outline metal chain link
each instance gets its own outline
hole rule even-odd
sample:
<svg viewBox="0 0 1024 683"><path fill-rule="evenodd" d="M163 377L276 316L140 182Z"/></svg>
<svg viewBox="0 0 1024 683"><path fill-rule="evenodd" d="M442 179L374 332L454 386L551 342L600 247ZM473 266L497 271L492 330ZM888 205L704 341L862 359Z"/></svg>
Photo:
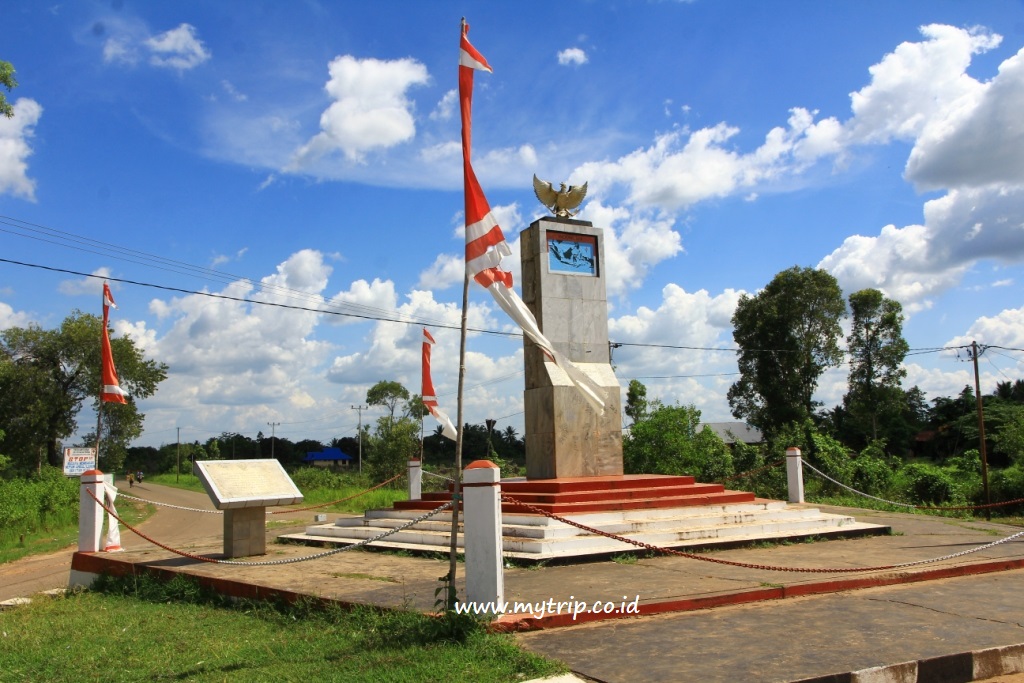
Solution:
<svg viewBox="0 0 1024 683"><path fill-rule="evenodd" d="M928 511L957 511L983 509L1005 506L1024 502L1024 497L1012 500L980 505L968 506L925 506L896 502L874 496L857 490L836 480L817 469L805 460L801 459L803 465L830 482L857 495L895 506Z"/></svg>
<svg viewBox="0 0 1024 683"><path fill-rule="evenodd" d="M119 492L118 496L122 498L143 502L144 503L186 511L214 514L223 514L223 510L214 510L185 507L156 501L148 499L140 498Z"/></svg>
<svg viewBox="0 0 1024 683"><path fill-rule="evenodd" d="M403 474L399 474L379 484L348 497L324 503L301 508L296 508L283 510L267 511L267 515L285 514L312 510L333 505L351 500L359 497L395 481L403 476ZM215 514L223 514L223 510L211 510L180 506L136 497L119 492L119 496L125 498L159 506L171 508L186 511Z"/></svg>
<svg viewBox="0 0 1024 683"><path fill-rule="evenodd" d="M274 560L251 562L224 560L202 556L173 548L150 537L126 522L97 498L91 489L87 488L89 495L107 512L117 521L141 538L167 551L183 557L211 564L221 564L235 566L248 566L252 567L284 565L319 559L365 546L397 533L428 519L451 507L455 501L448 502L400 526L384 532L376 536L351 545L333 549L325 552L303 557Z"/></svg>
<svg viewBox="0 0 1024 683"><path fill-rule="evenodd" d="M424 469L420 471L424 475L441 479L451 482L455 480L453 478L427 471Z"/></svg>
<svg viewBox="0 0 1024 683"><path fill-rule="evenodd" d="M591 533L629 544L654 552L725 565L768 571L779 571L801 573L855 573L888 570L938 562L962 556L990 548L1015 539L1024 535L1023 531L982 546L941 557L882 566L851 568L826 568L786 567L738 562L661 547L644 542L631 539L584 525L554 514L535 506L506 495L501 495L502 501L523 507L533 512Z"/></svg>

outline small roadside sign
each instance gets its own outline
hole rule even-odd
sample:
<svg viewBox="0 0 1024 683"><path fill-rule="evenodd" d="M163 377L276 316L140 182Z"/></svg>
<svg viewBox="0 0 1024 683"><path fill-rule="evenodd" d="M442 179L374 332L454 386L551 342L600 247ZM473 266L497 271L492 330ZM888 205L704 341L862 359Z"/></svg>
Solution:
<svg viewBox="0 0 1024 683"><path fill-rule="evenodd" d="M64 454L63 473L67 476L77 477L82 475L83 473L96 467L96 448L64 448Z"/></svg>

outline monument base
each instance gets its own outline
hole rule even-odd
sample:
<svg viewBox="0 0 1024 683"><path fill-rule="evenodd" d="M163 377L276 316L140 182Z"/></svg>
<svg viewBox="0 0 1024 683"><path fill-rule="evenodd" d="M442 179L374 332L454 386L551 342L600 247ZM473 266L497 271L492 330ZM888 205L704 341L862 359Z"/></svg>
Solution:
<svg viewBox="0 0 1024 683"><path fill-rule="evenodd" d="M223 546L225 556L229 558L254 556L266 554L266 507L259 507L233 508L225 509L223 514L224 526L224 541Z"/></svg>
<svg viewBox="0 0 1024 683"><path fill-rule="evenodd" d="M727 490L720 484L697 483L693 476L677 475L621 475L566 477L547 479L510 478L501 480L502 493L547 512L563 516L578 513L685 507L731 503L753 502L756 498L753 493ZM395 510L431 510L451 499L448 492L424 493L421 500L395 502ZM512 503L502 502L502 512L529 512L528 508Z"/></svg>
<svg viewBox="0 0 1024 683"><path fill-rule="evenodd" d="M757 541L839 537L889 533L889 527L857 522L853 517L822 512L812 507L756 498L753 493L728 490L717 484L702 484L687 476L649 475L620 475L616 476L529 480L520 478L501 480L502 493L542 510L609 533L665 548L687 548L740 545ZM502 543L505 556L526 560L567 559L644 551L637 546L581 530L515 503L502 502ZM392 508L367 511L362 517L338 518L335 523L307 527L304 533L281 536L296 541L350 545L393 529L450 500L450 493L433 493L418 501L400 501ZM451 512L443 513L373 544L382 548L429 552L447 552L451 537ZM457 547L462 547L462 524L458 525Z"/></svg>

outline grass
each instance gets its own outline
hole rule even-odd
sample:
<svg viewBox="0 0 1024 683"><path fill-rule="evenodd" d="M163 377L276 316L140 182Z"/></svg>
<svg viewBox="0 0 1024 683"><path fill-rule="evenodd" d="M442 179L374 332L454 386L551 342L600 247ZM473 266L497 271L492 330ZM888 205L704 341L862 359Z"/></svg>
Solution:
<svg viewBox="0 0 1024 683"><path fill-rule="evenodd" d="M565 666L521 650L510 636L487 633L481 624L466 617L433 618L412 612L292 606L247 602L231 602L199 587L192 579L180 576L167 584L143 577L101 578L98 589L55 599L38 599L26 606L0 613L0 680L69 682L84 680L127 681L379 681L421 681L436 680L513 681L547 676L565 671Z"/></svg>
<svg viewBox="0 0 1024 683"><path fill-rule="evenodd" d="M76 545L78 538L78 522L56 526L33 533L27 533L14 540L7 542L0 542L0 565L32 555L46 554L67 549ZM155 506L122 499L115 503L119 517L134 526L145 520L155 512ZM130 533L122 528L120 533ZM0 672L0 680L2 680L2 672Z"/></svg>

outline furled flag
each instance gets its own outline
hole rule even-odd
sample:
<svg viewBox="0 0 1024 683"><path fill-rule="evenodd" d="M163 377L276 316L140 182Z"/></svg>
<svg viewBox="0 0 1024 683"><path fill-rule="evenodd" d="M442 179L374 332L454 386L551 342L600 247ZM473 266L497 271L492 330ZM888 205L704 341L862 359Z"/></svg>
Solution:
<svg viewBox="0 0 1024 683"><path fill-rule="evenodd" d="M108 531L103 550L105 552L122 552L118 522L116 516L117 512L114 504L117 494L117 489L110 487L104 487L105 494L104 496L107 502L108 510Z"/></svg>
<svg viewBox="0 0 1024 683"><path fill-rule="evenodd" d="M101 401L105 402L126 403L126 394L119 386L119 382L114 364L108 332L109 307L116 307L108 283L103 284L103 308L102 331L102 355L101 376L102 380Z"/></svg>
<svg viewBox="0 0 1024 683"><path fill-rule="evenodd" d="M431 347L436 342L425 327L423 331L422 358L422 382L421 395L422 401L429 411L440 423L442 427L442 434L452 440L457 440L457 432L448 415L439 408L431 378Z"/></svg>
<svg viewBox="0 0 1024 683"><path fill-rule="evenodd" d="M459 86L464 170L466 251L465 257L467 273L491 293L497 303L522 329L525 335L563 370L595 410L603 412L602 388L554 348L541 331L533 314L512 288L512 274L499 266L502 258L512 253L492 212L471 166L471 113L474 70L492 71L484 57L468 41L468 24L463 20L461 36L459 68Z"/></svg>

